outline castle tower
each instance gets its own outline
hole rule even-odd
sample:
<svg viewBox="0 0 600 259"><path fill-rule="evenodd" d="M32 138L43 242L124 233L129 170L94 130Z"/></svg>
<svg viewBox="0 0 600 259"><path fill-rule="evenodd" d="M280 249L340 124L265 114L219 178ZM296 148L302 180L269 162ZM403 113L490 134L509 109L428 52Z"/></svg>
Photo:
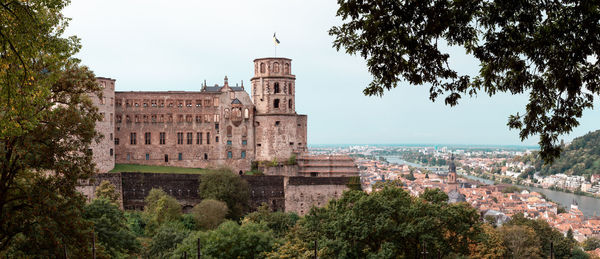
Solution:
<svg viewBox="0 0 600 259"><path fill-rule="evenodd" d="M279 161L284 161L288 159L293 155L302 153L306 151L306 116L297 114L295 110L295 76L291 72L291 59L285 58L260 58L254 60L255 74L251 80L252 90L252 95L256 110L255 117L255 127L256 145L255 154L256 160L263 161L276 159Z"/></svg>

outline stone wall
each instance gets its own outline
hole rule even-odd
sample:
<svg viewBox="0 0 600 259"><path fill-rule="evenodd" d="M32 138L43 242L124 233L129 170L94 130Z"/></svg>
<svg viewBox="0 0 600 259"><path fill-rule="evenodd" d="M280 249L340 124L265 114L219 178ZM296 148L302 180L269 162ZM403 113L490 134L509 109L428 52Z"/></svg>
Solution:
<svg viewBox="0 0 600 259"><path fill-rule="evenodd" d="M107 181L114 185L118 193L122 194L122 182L120 173L102 173L97 175L93 178L85 180L80 180L78 185L76 189L87 197L88 202L96 198L95 193L96 189L102 181ZM123 196L120 194L120 204L122 205Z"/></svg>
<svg viewBox="0 0 600 259"><path fill-rule="evenodd" d="M331 199L339 198L348 188L346 185L350 179L349 177L289 177L285 189L285 212L295 212L301 215L303 215L309 212L312 206L321 207L325 206Z"/></svg>
<svg viewBox="0 0 600 259"><path fill-rule="evenodd" d="M102 86L102 97L96 96L92 96L92 102L98 107L98 111L103 117L102 121L96 122L95 130L104 137L98 143L92 142L91 148L93 153L93 159L96 164L96 167L99 173L104 173L109 171L114 168L115 161L114 160L114 140L113 142L114 134L114 99L115 79L104 78L98 77L97 82Z"/></svg>

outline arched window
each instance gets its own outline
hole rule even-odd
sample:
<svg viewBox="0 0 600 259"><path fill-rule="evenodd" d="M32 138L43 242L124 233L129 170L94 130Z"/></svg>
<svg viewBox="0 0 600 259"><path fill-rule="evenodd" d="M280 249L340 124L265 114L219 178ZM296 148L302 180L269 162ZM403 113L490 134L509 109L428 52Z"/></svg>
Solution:
<svg viewBox="0 0 600 259"><path fill-rule="evenodd" d="M265 64L264 63L260 63L260 73L265 73Z"/></svg>
<svg viewBox="0 0 600 259"><path fill-rule="evenodd" d="M292 100L289 100L288 103L288 108L291 109L292 109Z"/></svg>
<svg viewBox="0 0 600 259"><path fill-rule="evenodd" d="M227 131L226 129L227 133L227 136L230 137L232 136L232 126L227 126Z"/></svg>
<svg viewBox="0 0 600 259"><path fill-rule="evenodd" d="M290 74L290 67L289 63L285 63L284 68L284 74Z"/></svg>
<svg viewBox="0 0 600 259"><path fill-rule="evenodd" d="M229 119L229 115L230 113L228 108L227 107L224 111L224 115L225 119Z"/></svg>
<svg viewBox="0 0 600 259"><path fill-rule="evenodd" d="M279 63L275 62L274 64L273 62L273 71L274 73L278 73L280 72L280 68Z"/></svg>
<svg viewBox="0 0 600 259"><path fill-rule="evenodd" d="M247 119L249 118L249 111L247 107L244 111L244 118Z"/></svg>
<svg viewBox="0 0 600 259"><path fill-rule="evenodd" d="M274 108L278 109L279 108L280 100L279 99L275 99L274 102Z"/></svg>
<svg viewBox="0 0 600 259"><path fill-rule="evenodd" d="M280 93L280 87L278 82L275 82L274 85L274 93Z"/></svg>

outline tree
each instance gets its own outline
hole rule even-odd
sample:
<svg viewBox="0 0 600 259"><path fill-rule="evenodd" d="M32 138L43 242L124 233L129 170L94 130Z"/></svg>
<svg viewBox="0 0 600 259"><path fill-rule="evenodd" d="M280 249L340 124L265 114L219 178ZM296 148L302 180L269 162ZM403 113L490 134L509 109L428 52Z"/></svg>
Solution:
<svg viewBox="0 0 600 259"><path fill-rule="evenodd" d="M95 194L97 198L104 198L109 200L114 203L116 203L119 199L119 193L117 193L115 185L111 184L109 181L103 180L100 184L96 189Z"/></svg>
<svg viewBox="0 0 600 259"><path fill-rule="evenodd" d="M148 247L145 253L145 257L152 258L168 258L172 256L178 244L180 244L183 240L187 238L190 233L180 222L169 222L162 225L157 229L156 234L153 235Z"/></svg>
<svg viewBox="0 0 600 259"><path fill-rule="evenodd" d="M268 228L272 230L277 237L283 237L296 223L299 219L298 215L294 213L287 213L279 211L273 212L270 209L267 204L263 203L256 211L248 214L244 217L243 221L244 223L251 222L265 224Z"/></svg>
<svg viewBox="0 0 600 259"><path fill-rule="evenodd" d="M563 236L564 235L551 226L545 221L541 219L534 220L526 218L521 214L516 214L504 225L510 225L527 226L534 230L535 234L539 239L540 243L540 255L545 258L550 256L551 245L554 245L554 254L555 258L569 258L571 254L571 251L574 245L574 242Z"/></svg>
<svg viewBox="0 0 600 259"><path fill-rule="evenodd" d="M182 213L181 206L174 197L170 196L160 189L156 189L152 188L145 200L146 205L144 209L144 213L147 220L146 230L152 233L153 231L164 223L178 220Z"/></svg>
<svg viewBox="0 0 600 259"><path fill-rule="evenodd" d="M507 247L508 253L512 258L542 258L541 255L539 239L536 236L535 231L531 227L518 225L506 225L499 228L499 232L502 237L504 245Z"/></svg>
<svg viewBox="0 0 600 259"><path fill-rule="evenodd" d="M103 197L92 200L91 204L86 205L84 215L83 213L84 218L93 222L94 232L97 237L97 242L102 245L111 257L115 258L125 254L130 254L138 252L140 249L140 244L136 239L135 235L129 228L124 213L120 210L118 206L111 201Z"/></svg>
<svg viewBox="0 0 600 259"><path fill-rule="evenodd" d="M243 215L244 211L248 209L249 190L248 183L240 177L229 170L214 170L200 176L199 195L201 199L213 199L222 201L226 203L229 210L226 218L237 220Z"/></svg>
<svg viewBox="0 0 600 259"><path fill-rule="evenodd" d="M515 94L529 93L529 101L524 114L511 115L507 125L512 129L519 129L521 140L540 134L541 157L548 163L559 156L561 148L558 137L569 132L578 125L583 110L592 108L595 95L600 94L600 42L596 39L600 32L600 3L587 1L523 1L517 2L472 0L468 1L435 0L415 1L383 1L337 0L340 6L337 13L346 23L330 29L329 34L335 37L333 45L338 51L343 47L348 54L359 54L365 59L373 80L363 92L367 95L383 95L385 89L390 90L403 81L415 85L430 85L430 98L433 102L440 96L445 95L445 103L453 107L463 95L474 96L481 92L492 96L500 91ZM460 74L448 65L449 55L441 45L460 46L481 63L479 73L475 76Z"/></svg>
<svg viewBox="0 0 600 259"><path fill-rule="evenodd" d="M600 248L600 238L594 237L588 237L583 243L583 248L585 251L589 251L594 250L598 248Z"/></svg>
<svg viewBox="0 0 600 259"><path fill-rule="evenodd" d="M246 223L240 225L232 221L227 221L214 230L205 232L194 232L179 245L173 254L173 258L182 258L184 251L189 255L197 253L197 241L200 237L202 255L208 258L266 258L266 253L273 250L277 241L272 232L264 224Z"/></svg>
<svg viewBox="0 0 600 259"><path fill-rule="evenodd" d="M482 229L483 230L479 238L477 244L473 248L470 255L473 258L489 259L500 258L504 258L506 254L506 248L503 244L503 239L499 232L491 225L487 224L483 224Z"/></svg>
<svg viewBox="0 0 600 259"><path fill-rule="evenodd" d="M198 226L202 229L208 230L213 229L223 222L228 211L227 205L223 202L215 200L209 199L205 199L195 206L194 206L192 210L192 214Z"/></svg>
<svg viewBox="0 0 600 259"><path fill-rule="evenodd" d="M94 166L89 148L91 143L101 138L94 129L96 123L101 117L88 96L100 93L100 87L96 82L94 74L72 57L81 48L76 37L65 38L63 34L69 20L59 12L69 3L65 0L33 0L29 1L3 1L0 5L0 117L0 187L0 255L13 251L23 253L14 257L32 255L43 257L61 257L65 246L72 257L90 257L90 224L80 216L86 200L75 190L78 180L87 179L94 173Z"/></svg>
<svg viewBox="0 0 600 259"><path fill-rule="evenodd" d="M318 241L320 249L320 256L325 257L348 258L390 258L394 257L415 258L419 256L421 251L425 249L431 253L438 253L442 256L459 255L469 255L469 247L473 245L480 231L479 213L466 203L448 204L436 194L431 196L435 202L427 201L421 198L413 197L407 192L391 183L382 187L380 191L375 191L370 194L358 191L346 191L339 200L331 200L325 208L313 208L299 224L309 232L305 242Z"/></svg>

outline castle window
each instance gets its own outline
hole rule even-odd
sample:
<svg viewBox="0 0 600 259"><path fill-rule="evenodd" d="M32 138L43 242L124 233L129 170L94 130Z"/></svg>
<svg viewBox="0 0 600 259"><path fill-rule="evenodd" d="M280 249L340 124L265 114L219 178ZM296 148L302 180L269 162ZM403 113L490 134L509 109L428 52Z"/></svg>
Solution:
<svg viewBox="0 0 600 259"><path fill-rule="evenodd" d="M129 161L131 158L131 154L129 153L127 153L127 160Z"/></svg>
<svg viewBox="0 0 600 259"><path fill-rule="evenodd" d="M114 99L112 96L110 99L110 105L113 106L114 106Z"/></svg>
<svg viewBox="0 0 600 259"><path fill-rule="evenodd" d="M196 103L196 107L201 107L202 105L201 104L201 100L196 100L195 103Z"/></svg>
<svg viewBox="0 0 600 259"><path fill-rule="evenodd" d="M151 106L153 107L157 107L157 101L155 100L151 100Z"/></svg>
<svg viewBox="0 0 600 259"><path fill-rule="evenodd" d="M260 142L258 145L257 143L257 147L261 147L261 146Z"/></svg>
<svg viewBox="0 0 600 259"><path fill-rule="evenodd" d="M312 172L310 173L311 177L317 177L318 175L318 173L316 172Z"/></svg>
<svg viewBox="0 0 600 259"><path fill-rule="evenodd" d="M150 156L149 153L146 153L145 155L145 159L148 160L150 160Z"/></svg>
<svg viewBox="0 0 600 259"><path fill-rule="evenodd" d="M159 107L164 107L164 100L159 100L158 103L159 103Z"/></svg>
<svg viewBox="0 0 600 259"><path fill-rule="evenodd" d="M264 63L260 63L260 73L265 73L265 64Z"/></svg>
<svg viewBox="0 0 600 259"><path fill-rule="evenodd" d="M273 63L273 72L278 73L280 72L280 66L278 62L274 62L276 63Z"/></svg>
<svg viewBox="0 0 600 259"><path fill-rule="evenodd" d="M196 123L201 123L202 121L202 116L200 115L196 115L195 118Z"/></svg>
<svg viewBox="0 0 600 259"><path fill-rule="evenodd" d="M143 103L143 107L148 107L148 105L147 101L144 101Z"/></svg>
<svg viewBox="0 0 600 259"><path fill-rule="evenodd" d="M184 122L184 116L183 115L179 115L178 118L178 122L180 123Z"/></svg>
<svg viewBox="0 0 600 259"><path fill-rule="evenodd" d="M192 107L192 101L190 100L186 100L186 106L188 107Z"/></svg>
<svg viewBox="0 0 600 259"><path fill-rule="evenodd" d="M215 118L214 116L215 120L213 121L218 122L220 121L220 115L219 114L215 114Z"/></svg>
<svg viewBox="0 0 600 259"><path fill-rule="evenodd" d="M168 159L168 154L165 154L164 157L165 162L168 162L169 158Z"/></svg>
<svg viewBox="0 0 600 259"><path fill-rule="evenodd" d="M227 133L227 136L230 137L232 136L232 126L227 126L227 131L226 129Z"/></svg>
<svg viewBox="0 0 600 259"><path fill-rule="evenodd" d="M230 159L232 158L232 151L228 151L227 154L227 158Z"/></svg>
<svg viewBox="0 0 600 259"><path fill-rule="evenodd" d="M192 115L186 115L186 122L190 123L193 122L193 118Z"/></svg>
<svg viewBox="0 0 600 259"><path fill-rule="evenodd" d="M187 135L187 144L193 144L193 134L192 132L188 132Z"/></svg>
<svg viewBox="0 0 600 259"><path fill-rule="evenodd" d="M294 142L289 142L289 145L292 146L294 145Z"/></svg>
<svg viewBox="0 0 600 259"><path fill-rule="evenodd" d="M135 132L131 132L130 135L130 144L132 145L136 145L136 134Z"/></svg>
<svg viewBox="0 0 600 259"><path fill-rule="evenodd" d="M164 132L160 132L159 135L159 143L160 145L164 145L166 142L166 133Z"/></svg>
<svg viewBox="0 0 600 259"><path fill-rule="evenodd" d="M152 123L156 123L157 121L157 116L156 115L152 115L151 117L151 121Z"/></svg>
<svg viewBox="0 0 600 259"><path fill-rule="evenodd" d="M162 113L159 118L159 122L162 123L164 122L164 116Z"/></svg>
<svg viewBox="0 0 600 259"><path fill-rule="evenodd" d="M144 123L148 123L148 115L143 115L143 121Z"/></svg>
<svg viewBox="0 0 600 259"><path fill-rule="evenodd" d="M280 93L280 86L278 82L275 82L274 85L274 92L275 94Z"/></svg>
<svg viewBox="0 0 600 259"><path fill-rule="evenodd" d="M210 134L208 131L206 134L207 141L206 144L210 144Z"/></svg>
<svg viewBox="0 0 600 259"><path fill-rule="evenodd" d="M288 103L288 108L291 109L292 109L292 100L289 100Z"/></svg>
<svg viewBox="0 0 600 259"><path fill-rule="evenodd" d="M204 153L204 160L208 160L208 154L206 153Z"/></svg>
<svg viewBox="0 0 600 259"><path fill-rule="evenodd" d="M241 158L246 158L246 151L241 151Z"/></svg>
<svg viewBox="0 0 600 259"><path fill-rule="evenodd" d="M242 145L247 145L247 140L242 140Z"/></svg>
<svg viewBox="0 0 600 259"><path fill-rule="evenodd" d="M219 141L219 136L216 136L215 139L215 143L218 143Z"/></svg>
<svg viewBox="0 0 600 259"><path fill-rule="evenodd" d="M145 144L148 145L152 144L151 143L151 134L150 132L146 132L144 136L145 140Z"/></svg>
<svg viewBox="0 0 600 259"><path fill-rule="evenodd" d="M276 121L275 124L275 126L279 126L280 125L280 121Z"/></svg>
<svg viewBox="0 0 600 259"><path fill-rule="evenodd" d="M285 63L284 68L284 74L290 74L290 67L289 63Z"/></svg>
<svg viewBox="0 0 600 259"><path fill-rule="evenodd" d="M101 115L101 119L98 121L105 121L105 113L101 112L100 115Z"/></svg>
<svg viewBox="0 0 600 259"><path fill-rule="evenodd" d="M113 133L110 133L110 139L112 142L113 138Z"/></svg>
<svg viewBox="0 0 600 259"><path fill-rule="evenodd" d="M118 105L119 107L122 106L122 99L116 99L115 103L117 107Z"/></svg>
<svg viewBox="0 0 600 259"><path fill-rule="evenodd" d="M173 102L169 102L168 107L173 107Z"/></svg>
<svg viewBox="0 0 600 259"><path fill-rule="evenodd" d="M183 158L183 154L182 153L178 153L178 159L180 162Z"/></svg>
<svg viewBox="0 0 600 259"><path fill-rule="evenodd" d="M134 119L135 117L135 123L139 123L140 121L139 115L135 115Z"/></svg>
<svg viewBox="0 0 600 259"><path fill-rule="evenodd" d="M183 107L183 101L181 100L178 101L178 106L179 108Z"/></svg>
<svg viewBox="0 0 600 259"><path fill-rule="evenodd" d="M215 130L217 130L218 132L219 128L219 124L217 123L215 123Z"/></svg>
<svg viewBox="0 0 600 259"><path fill-rule="evenodd" d="M279 99L275 99L274 102L274 107L275 109L279 109L280 100Z"/></svg>
<svg viewBox="0 0 600 259"><path fill-rule="evenodd" d="M119 145L119 138L114 138L114 143L115 145Z"/></svg>
<svg viewBox="0 0 600 259"><path fill-rule="evenodd" d="M139 103L137 102L135 102L134 105L135 107L139 107Z"/></svg>
<svg viewBox="0 0 600 259"><path fill-rule="evenodd" d="M177 135L177 144L183 144L184 140L183 142L183 132L178 132Z"/></svg>
<svg viewBox="0 0 600 259"><path fill-rule="evenodd" d="M226 144L227 142L227 145L231 146L232 145L232 141L231 140L227 140Z"/></svg>
<svg viewBox="0 0 600 259"><path fill-rule="evenodd" d="M244 111L244 118L247 119L249 118L249 111L247 107Z"/></svg>
<svg viewBox="0 0 600 259"><path fill-rule="evenodd" d="M219 105L219 100L216 96L214 99L213 97L213 102L215 107L218 107Z"/></svg>
<svg viewBox="0 0 600 259"><path fill-rule="evenodd" d="M198 131L196 141L197 143L195 144L202 144L202 134L203 133L199 132Z"/></svg>

